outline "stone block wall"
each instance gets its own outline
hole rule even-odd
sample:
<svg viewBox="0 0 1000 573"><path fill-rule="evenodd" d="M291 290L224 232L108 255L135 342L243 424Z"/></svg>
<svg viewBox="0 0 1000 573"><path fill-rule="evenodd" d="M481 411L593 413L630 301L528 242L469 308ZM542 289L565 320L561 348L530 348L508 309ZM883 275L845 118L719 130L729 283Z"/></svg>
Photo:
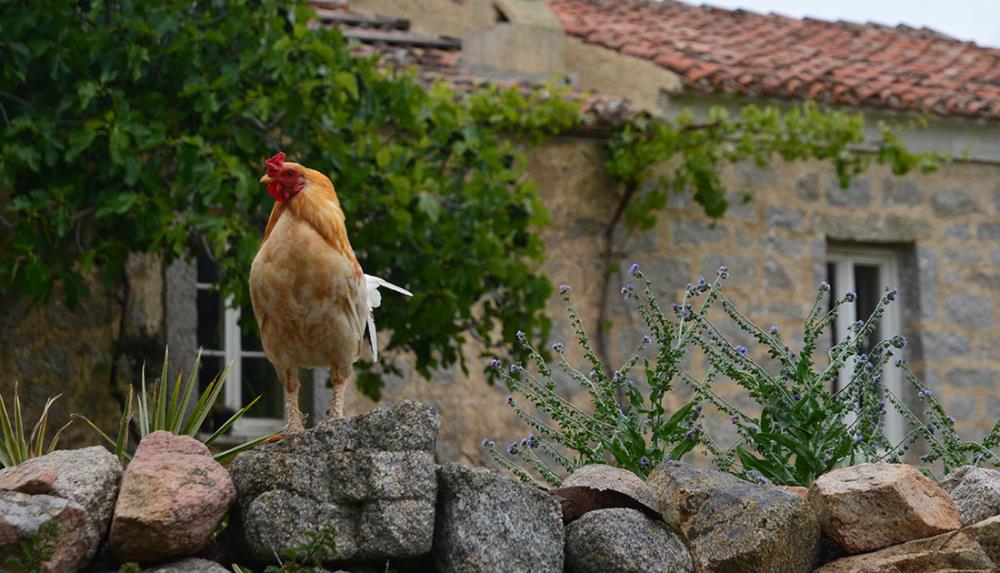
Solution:
<svg viewBox="0 0 1000 573"><path fill-rule="evenodd" d="M910 342L905 352L915 372L929 384L956 418L964 437L980 438L1000 415L1000 352L995 343L1000 334L1000 165L954 162L935 173L896 177L882 167L874 167L841 190L828 163L777 164L768 170L741 164L728 168L723 179L732 193L732 205L723 220L711 222L687 194L672 197L655 230L625 238L625 266L636 261L656 284L661 303L677 302L686 284L702 275L710 279L721 264L731 271L725 290L750 319L766 327L774 323L795 342L801 341L801 328L820 281L825 279L827 245L876 245L898 253L901 329ZM571 284L573 300L589 332L595 332L601 283L601 251L604 226L614 208L617 186L602 168L605 157L602 142L564 137L531 151L529 168L553 217L545 232L547 259L542 269L554 284ZM435 405L443 414L438 447L439 460L478 464L490 463L478 444L483 437L512 441L528 432L505 404L506 387L486 385L480 371L473 367L467 377L459 371L441 373L432 383L414 377L389 380L384 395L388 402L412 397ZM635 348L644 332L640 318L616 295L612 296L610 350L617 365ZM547 310L554 323L552 341L566 341L568 357L584 366L559 300L554 296ZM742 408L750 405L743 390L733 385L722 393ZM559 387L577 404L587 403L586 395L568 381ZM355 393L349 393L348 412L361 412L372 406ZM731 437L729 424L715 424L712 433L724 442ZM696 375L703 371L703 363L696 355L689 366ZM677 405L689 395L680 387L673 399ZM474 365L478 350L470 347L467 357ZM724 332L747 344L733 327Z"/></svg>

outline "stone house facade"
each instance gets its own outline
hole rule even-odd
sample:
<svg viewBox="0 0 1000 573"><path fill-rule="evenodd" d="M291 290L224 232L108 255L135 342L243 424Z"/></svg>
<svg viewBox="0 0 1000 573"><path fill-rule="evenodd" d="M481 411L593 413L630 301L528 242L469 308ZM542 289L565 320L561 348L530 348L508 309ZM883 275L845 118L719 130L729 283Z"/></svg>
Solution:
<svg viewBox="0 0 1000 573"><path fill-rule="evenodd" d="M363 51L377 51L429 79L442 78L459 87L485 82L538 82L555 76L592 95L588 104L596 116L611 123L632 110L671 116L686 108L702 114L711 106L737 107L749 103L789 106L807 99L864 112L871 122L929 115L926 128L902 131L910 148L951 153L956 158L933 174L898 177L875 166L841 190L828 163L776 163L765 169L743 164L728 166L723 178L735 201L723 220L714 224L687 195L674 196L656 226L619 246L653 278L662 303L674 302L687 284L725 264L730 270L727 292L754 322L798 334L820 280L860 293L863 306L885 286L898 286L902 294L879 335L904 334L910 342L906 353L915 370L944 401L965 437L980 437L1000 415L1000 193L1000 51L958 41L925 29L797 19L665 2L618 0L352 0L317 3L321 22L336 26ZM208 261L162 265L153 257L133 257L126 296L101 293L79 311L4 303L0 316L0 366L8 375L0 384L5 392L14 378L34 382L27 389L30 402L62 391L64 405L103 420L116 411L114 380L138 367L123 356L154 355L167 343L175 365L189 364L197 348L204 348L209 370L233 360L236 383L227 392L226 403L235 407L253 392L270 396L262 416L243 425L241 432L253 433L280 425L280 393L256 342L238 333L239 310L229 309L210 291L213 269ZM554 284L572 284L574 302L590 331L596 327L601 291L603 231L616 204L617 185L604 168L607 131L595 128L563 135L528 151L529 169L551 214L544 271ZM474 366L467 376L458 370L438 372L432 381L407 376L388 379L383 400L419 399L441 411L438 460L489 463L478 442L485 437L507 442L528 433L505 404L506 388L488 385ZM609 346L613 364L627 356L645 333L630 306L611 296ZM561 304L554 298L548 310L555 324L553 340L566 340L570 360L578 360ZM303 409L322 417L330 392L317 382L305 394ZM361 413L374 405L349 391L347 414ZM746 405L745 392L734 386L722 391L729 400ZM562 389L573 402L584 403L586 395L567 383ZM709 426L721 442L731 439L726 423ZM908 403L919 403L899 381L887 376ZM406 356L388 357L408 372ZM688 365L695 374L704 366L696 356ZM687 396L680 388L672 400L678 403Z"/></svg>

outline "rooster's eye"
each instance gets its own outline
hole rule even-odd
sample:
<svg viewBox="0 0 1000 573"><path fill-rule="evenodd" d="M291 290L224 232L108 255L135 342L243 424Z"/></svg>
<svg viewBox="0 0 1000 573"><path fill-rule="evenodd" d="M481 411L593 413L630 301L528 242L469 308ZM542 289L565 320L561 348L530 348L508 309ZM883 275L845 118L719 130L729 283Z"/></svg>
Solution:
<svg viewBox="0 0 1000 573"><path fill-rule="evenodd" d="M284 177L289 178L293 177L295 174L294 170L290 169L287 169L283 174Z"/></svg>

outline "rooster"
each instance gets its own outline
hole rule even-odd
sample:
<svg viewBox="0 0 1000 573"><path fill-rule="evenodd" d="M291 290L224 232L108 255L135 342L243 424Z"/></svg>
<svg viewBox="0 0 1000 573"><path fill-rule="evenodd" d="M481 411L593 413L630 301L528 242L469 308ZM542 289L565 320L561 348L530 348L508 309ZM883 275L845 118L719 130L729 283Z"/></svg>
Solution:
<svg viewBox="0 0 1000 573"><path fill-rule="evenodd" d="M333 398L329 414L333 418L342 417L346 383L359 356L367 322L373 357L377 361L377 343L373 312L380 304L379 288L383 286L411 297L409 291L363 272L348 239L344 214L331 181L320 172L285 160L285 153L279 153L265 161L266 173L260 180L275 200L262 241L251 268L249 283L252 304L260 330L264 350L286 391L287 433L304 429L304 418L298 407L298 367L329 367Z"/></svg>

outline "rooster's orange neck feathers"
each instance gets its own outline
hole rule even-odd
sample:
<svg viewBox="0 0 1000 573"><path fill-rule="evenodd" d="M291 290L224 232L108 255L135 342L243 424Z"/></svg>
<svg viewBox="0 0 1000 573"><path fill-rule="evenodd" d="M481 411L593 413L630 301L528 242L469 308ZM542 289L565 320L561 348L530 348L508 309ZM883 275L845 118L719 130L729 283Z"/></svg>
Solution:
<svg viewBox="0 0 1000 573"><path fill-rule="evenodd" d="M272 210L264 235L262 243L266 241L281 217L291 216L307 223L323 237L326 243L346 257L352 262L358 277L363 274L349 241L346 228L346 219L332 184L326 176L312 169L306 169L304 186L299 193L284 201L277 201Z"/></svg>

